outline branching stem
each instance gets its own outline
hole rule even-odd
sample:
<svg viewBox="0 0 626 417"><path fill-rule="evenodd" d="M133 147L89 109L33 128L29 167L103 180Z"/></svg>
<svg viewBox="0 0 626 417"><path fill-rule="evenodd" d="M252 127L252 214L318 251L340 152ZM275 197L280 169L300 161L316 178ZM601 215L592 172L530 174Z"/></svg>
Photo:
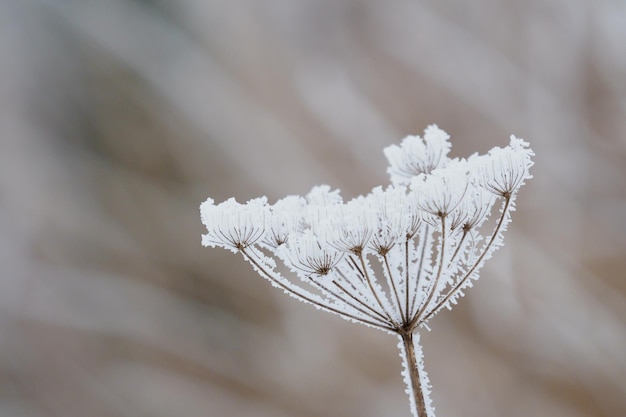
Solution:
<svg viewBox="0 0 626 417"><path fill-rule="evenodd" d="M480 265L482 261L490 249L498 235L506 218L506 216L509 210L511 201L511 196L506 196L502 212L495 229L483 251L472 267L468 271L457 283L442 300L438 302L436 306L431 309L419 322L425 322L431 317L450 300L450 298L460 290L465 282L469 279L474 272Z"/></svg>
<svg viewBox="0 0 626 417"><path fill-rule="evenodd" d="M348 318L361 323L366 324L379 329L387 331L394 330L392 327L368 320L339 310L326 303L323 303L285 284L275 277L269 272L255 259L243 248L241 252L245 259L255 266L261 275L262 275L277 286L300 300L314 305L322 309Z"/></svg>
<svg viewBox="0 0 626 417"><path fill-rule="evenodd" d="M394 294L397 304L400 316L402 321L405 322L407 320L402 310L402 306L397 288L392 273L386 253L382 258L389 278L390 286Z"/></svg>
<svg viewBox="0 0 626 417"><path fill-rule="evenodd" d="M342 297L335 295L338 299L342 301L365 314L375 320L378 320L384 323L387 323L388 319L382 314L373 308L368 304L351 293L343 286L334 280L333 284L350 298L363 307L370 311L370 312L363 311L363 309L356 306L352 303ZM324 290L331 292L331 291L324 286ZM374 314L375 316L371 315Z"/></svg>
<svg viewBox="0 0 626 417"><path fill-rule="evenodd" d="M412 319L410 328L413 329L415 325L419 322L421 316L423 315L434 296L437 291L437 287L442 274L444 261L445 261L446 243L446 228L445 215L440 215L442 231L441 236L440 256L438 270L433 282L429 289L427 298L413 319Z"/></svg>
<svg viewBox="0 0 626 417"><path fill-rule="evenodd" d="M397 324L393 319L390 314L384 306L372 281L368 272L368 270L363 254L359 253L358 255L359 257L366 281L377 303L385 315L389 320L389 322L394 324L397 328Z"/></svg>

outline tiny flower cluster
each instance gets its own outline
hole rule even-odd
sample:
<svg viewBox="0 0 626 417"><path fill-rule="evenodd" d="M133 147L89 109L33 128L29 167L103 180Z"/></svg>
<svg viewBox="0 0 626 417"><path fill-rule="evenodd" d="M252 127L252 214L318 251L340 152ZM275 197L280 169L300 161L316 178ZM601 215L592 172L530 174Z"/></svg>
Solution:
<svg viewBox="0 0 626 417"><path fill-rule="evenodd" d="M207 231L202 240L205 246L217 246L241 253L259 274L295 298L353 321L396 334L410 335L443 308L450 308L478 276L479 271L485 262L502 243L518 191L530 174L533 153L526 142L512 136L508 147L493 149L486 155L474 155L466 159L451 159L449 136L433 124L425 130L423 137L409 136L398 146L389 146L384 151L392 184L386 188L376 187L368 194L344 202L339 192L326 185L314 187L305 197L289 196L270 205L264 196L241 204L232 199L216 205L212 198L201 204L201 217ZM277 261L283 263L293 274L292 279L279 272ZM489 219L495 207L499 208L497 218Z"/></svg>

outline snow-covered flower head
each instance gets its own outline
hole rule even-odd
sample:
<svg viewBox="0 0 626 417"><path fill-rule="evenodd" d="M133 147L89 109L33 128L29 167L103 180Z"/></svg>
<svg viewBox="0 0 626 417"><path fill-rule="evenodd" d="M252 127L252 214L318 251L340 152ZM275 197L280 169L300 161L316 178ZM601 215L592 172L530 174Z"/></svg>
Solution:
<svg viewBox="0 0 626 417"><path fill-rule="evenodd" d="M321 210L323 216L313 227L317 235L329 245L340 251L358 254L365 250L371 238L373 233L378 227L376 214L367 203L365 199L361 197L350 201L344 204L338 204L325 207Z"/></svg>
<svg viewBox="0 0 626 417"><path fill-rule="evenodd" d="M503 242L503 234L509 224L518 192L530 175L533 153L527 142L512 136L508 147L494 148L487 154L451 160L449 136L434 124L425 129L423 137L409 135L399 146L393 145L384 149L392 184L388 188L374 187L369 194L344 202L339 192L326 185L314 187L305 197L289 196L269 206L264 196L241 204L232 199L216 205L212 198L201 204L201 218L208 232L201 237L205 246L219 246L241 254L259 274L294 298L347 319L397 335L405 364L405 376L414 417L432 417L427 376L422 366L417 330L424 328L439 311L451 308L479 276L481 268ZM287 277L278 266L279 261L294 275Z"/></svg>
<svg viewBox="0 0 626 417"><path fill-rule="evenodd" d="M285 243L291 233L297 232L302 227L303 217L303 211L306 205L305 199L299 196L288 196L274 203L270 208L267 224L267 231L264 238L264 243L269 246L275 248Z"/></svg>
<svg viewBox="0 0 626 417"><path fill-rule="evenodd" d="M423 215L417 208L416 202L413 193L407 195L407 189L403 186L390 186L383 191L382 187L375 187L370 194L366 196L370 206L376 214L378 218L378 227L372 239L371 243L374 250L380 254L386 253L396 244L414 236L421 224Z"/></svg>
<svg viewBox="0 0 626 417"><path fill-rule="evenodd" d="M313 275L324 276L328 275L335 266L341 261L343 254L338 250L326 244L322 241L309 229L300 234L293 234L290 238L285 251L286 257L291 267L307 275Z"/></svg>
<svg viewBox="0 0 626 417"><path fill-rule="evenodd" d="M448 160L447 156L450 150L449 135L435 125L430 125L425 129L423 139L419 136L407 136L402 142L400 146L392 145L384 149L384 153L389 162L388 172L391 176L392 183L397 184L408 184L411 178L420 174L428 174L438 168L445 167Z"/></svg>
<svg viewBox="0 0 626 417"><path fill-rule="evenodd" d="M411 179L411 188L416 195L417 205L419 209L434 216L440 217L444 217L451 213L462 201L468 188L469 180L469 171L466 163L462 163L458 162L445 168L435 170L429 175L421 174Z"/></svg>
<svg viewBox="0 0 626 417"><path fill-rule="evenodd" d="M513 194L523 185L525 180L533 177L529 172L530 167L534 164L531 158L535 153L529 148L529 144L521 139L511 136L509 146L504 148L497 147L492 149L489 154L475 159L478 166L479 179L484 188L498 196L505 196Z"/></svg>
<svg viewBox="0 0 626 417"><path fill-rule="evenodd" d="M236 252L253 244L263 237L267 226L268 214L267 197L249 200L246 204L240 204L233 197L215 206L214 200L208 198L200 207L202 221L208 231L202 238L203 245L212 247L219 246Z"/></svg>
<svg viewBox="0 0 626 417"><path fill-rule="evenodd" d="M453 230L462 227L466 232L481 226L484 221L488 218L496 199L494 196L483 188L474 184L469 184L464 197L460 204L451 214L451 219L450 228Z"/></svg>

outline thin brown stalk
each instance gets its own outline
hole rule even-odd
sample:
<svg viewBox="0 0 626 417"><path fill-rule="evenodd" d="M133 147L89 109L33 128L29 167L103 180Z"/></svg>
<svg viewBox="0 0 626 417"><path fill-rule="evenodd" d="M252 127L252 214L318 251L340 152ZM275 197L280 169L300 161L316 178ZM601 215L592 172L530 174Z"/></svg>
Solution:
<svg viewBox="0 0 626 417"><path fill-rule="evenodd" d="M409 395L412 395L416 409L418 417L429 417L428 414L424 392L425 387L422 386L422 381L420 375L420 370L415 353L415 348L413 335L413 331L401 331L399 334L402 340L403 348L403 352L405 356L406 364L410 379L410 391Z"/></svg>
<svg viewBox="0 0 626 417"><path fill-rule="evenodd" d="M396 287L395 282L393 278L387 255L386 254L382 256L387 273L390 282L390 286L395 296L401 318L404 323L408 320L405 316L403 312L399 294Z"/></svg>
<svg viewBox="0 0 626 417"><path fill-rule="evenodd" d="M361 300L351 293L345 289L342 285L335 281L333 281L333 284L349 297L352 300L368 310L372 313L379 317L372 316L370 313L365 314L375 320L381 320L381 322L388 323L388 318L365 302ZM366 313L360 308L355 306L342 297L336 295L337 298L361 312ZM325 289L329 292L331 290Z"/></svg>
<svg viewBox="0 0 626 417"><path fill-rule="evenodd" d="M390 314L386 309L381 301L377 291L373 284L367 269L364 258L362 253L359 253L358 255L365 275L364 276L367 283L373 296L383 312L388 319L390 323L393 323L397 328L397 324L393 319Z"/></svg>
<svg viewBox="0 0 626 417"><path fill-rule="evenodd" d="M465 229L463 229L463 234L459 242L455 251L449 261L448 266L452 265L452 264L458 255L463 245L464 241L467 236L469 231Z"/></svg>
<svg viewBox="0 0 626 417"><path fill-rule="evenodd" d="M390 326L382 325L379 323L364 319L359 317L339 310L327 304L318 301L286 285L274 277L258 262L243 248L241 252L245 259L254 265L260 273L277 286L301 300L312 304L323 309L349 318L358 322L387 331L394 329Z"/></svg>
<svg viewBox="0 0 626 417"><path fill-rule="evenodd" d="M419 285L421 277L426 250L428 235L430 231L428 226L426 224L424 234L420 238L421 251L420 255L419 262L416 279L416 285L411 302L410 309L407 313L407 317L411 317L411 312L414 310L418 292L419 292Z"/></svg>
<svg viewBox="0 0 626 417"><path fill-rule="evenodd" d="M445 258L446 244L446 227L445 216L440 216L442 229L441 236L440 256L438 270L433 283L429 289L427 298L411 322L411 328L413 328L432 300L436 292L439 281L443 270L443 266Z"/></svg>
<svg viewBox="0 0 626 417"><path fill-rule="evenodd" d="M405 251L405 317L403 320L408 323L410 314L409 305L410 283L410 273L409 268L410 264L409 245L409 238L407 237L404 247ZM416 284L416 293L417 291L417 282Z"/></svg>
<svg viewBox="0 0 626 417"><path fill-rule="evenodd" d="M463 277L450 291L441 301L437 303L435 307L427 314L423 318L420 322L425 322L441 308L463 285L471 276L488 252L493 243L497 237L510 207L511 197L507 196L505 199L505 203L501 215L494 231L490 238L490 240L481 254L474 264Z"/></svg>

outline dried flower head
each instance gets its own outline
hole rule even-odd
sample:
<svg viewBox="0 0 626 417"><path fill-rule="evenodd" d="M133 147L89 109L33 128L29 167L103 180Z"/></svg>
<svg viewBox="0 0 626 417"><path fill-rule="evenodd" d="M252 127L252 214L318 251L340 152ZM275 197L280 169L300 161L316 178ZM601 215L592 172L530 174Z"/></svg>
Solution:
<svg viewBox="0 0 626 417"><path fill-rule="evenodd" d="M388 188L376 187L369 194L344 202L339 192L325 185L313 188L306 197L289 196L270 206L264 196L241 205L232 198L216 206L211 198L201 205L201 218L207 230L201 241L206 246L219 246L242 254L258 273L291 296L347 319L397 335L404 364L404 374L414 416L435 416L429 397L429 383L423 365L418 329L426 326L430 319L444 308L450 309L479 276L479 272L484 263L503 242L503 233L509 224L518 190L530 177L533 152L523 140L512 137L508 147L492 149L487 155L475 155L467 159L451 160L449 136L433 124L425 130L423 138L409 135L399 146L393 145L385 148L392 184ZM277 260L286 265L296 278L282 276L277 269ZM497 218L488 220L496 206ZM373 268L371 262L379 262L380 268Z"/></svg>

